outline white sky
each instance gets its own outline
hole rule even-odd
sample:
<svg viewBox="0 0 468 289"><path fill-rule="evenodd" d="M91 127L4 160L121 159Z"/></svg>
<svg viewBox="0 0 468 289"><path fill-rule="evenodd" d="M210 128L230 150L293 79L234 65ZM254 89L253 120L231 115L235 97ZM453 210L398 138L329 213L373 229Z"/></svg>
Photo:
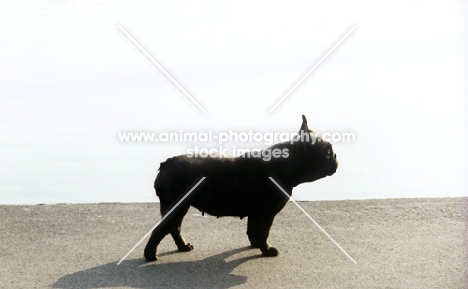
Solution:
<svg viewBox="0 0 468 289"><path fill-rule="evenodd" d="M468 7L466 2L441 1L393 1L378 5L373 1L280 1L272 2L209 1L115 1L110 5L95 1L56 3L52 1L2 1L0 5L0 203L115 202L156 201L152 185L159 163L169 157L183 153L195 144L128 144L118 142L117 133L125 131L224 131L229 130L298 131L303 113L308 117L310 128L319 132L353 132L358 136L356 142L334 144L341 167L333 177L297 187L293 193L297 200L466 196L468 187L467 87ZM209 113L204 114L117 28L121 24ZM272 113L267 113L283 95L291 89L354 25L356 30Z"/></svg>

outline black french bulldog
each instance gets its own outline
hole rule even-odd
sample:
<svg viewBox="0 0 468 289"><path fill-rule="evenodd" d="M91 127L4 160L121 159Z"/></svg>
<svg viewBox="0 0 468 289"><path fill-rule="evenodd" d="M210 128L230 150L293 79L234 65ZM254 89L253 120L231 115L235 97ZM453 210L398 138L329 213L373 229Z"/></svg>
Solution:
<svg viewBox="0 0 468 289"><path fill-rule="evenodd" d="M247 234L252 247L259 248L264 256L278 256L278 250L270 246L267 240L270 228L277 213L281 211L289 199L268 177L272 177L290 196L294 187L305 182L311 182L324 177L333 175L337 169L336 155L333 151L332 146L308 129L306 117L302 116L303 122L298 135L292 141L276 144L264 150L283 152L268 160L243 156L232 158L210 158L190 157L183 155L170 158L161 164L154 185L156 193L159 198L161 214L165 216L173 207L174 209L154 230L144 250L144 255L147 261L157 260L156 251L160 242L166 235L171 234L180 252L193 250L193 246L185 241L181 234L181 223L190 206L194 207L213 216L225 216L248 217ZM207 177L178 206L174 207L203 177Z"/></svg>

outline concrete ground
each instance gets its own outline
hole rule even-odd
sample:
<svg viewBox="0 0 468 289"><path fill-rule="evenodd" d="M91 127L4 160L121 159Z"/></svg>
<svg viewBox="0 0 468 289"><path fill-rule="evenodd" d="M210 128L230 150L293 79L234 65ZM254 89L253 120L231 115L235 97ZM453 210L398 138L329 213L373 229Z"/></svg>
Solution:
<svg viewBox="0 0 468 289"><path fill-rule="evenodd" d="M143 260L142 253L146 240L118 267L117 263L159 219L158 204L111 204L8 206L0 206L0 288L266 288L467 288L467 235L466 231L468 199L452 199L418 199L346 201L300 202L301 206L358 262L353 263L291 202L286 207L276 218L269 240L281 252L277 258L262 258L259 249L250 249L246 234L246 219L203 217L196 209L191 209L184 220L184 237L196 247L193 251L179 254L169 236L159 246L159 261L147 263Z"/></svg>

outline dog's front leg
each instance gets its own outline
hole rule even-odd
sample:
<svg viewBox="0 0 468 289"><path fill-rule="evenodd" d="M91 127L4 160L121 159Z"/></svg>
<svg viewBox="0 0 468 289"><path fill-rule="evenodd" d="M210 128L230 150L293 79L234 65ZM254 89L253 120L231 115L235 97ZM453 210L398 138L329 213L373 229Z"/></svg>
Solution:
<svg viewBox="0 0 468 289"><path fill-rule="evenodd" d="M255 223L253 220L255 219L252 217L248 217L247 226L247 234L252 247L255 248L259 248L259 246L256 239L255 232Z"/></svg>
<svg viewBox="0 0 468 289"><path fill-rule="evenodd" d="M248 217L248 229L247 233L252 246L258 248L262 251L263 256L271 257L278 256L279 253L277 249L273 247L271 247L267 240L269 235L269 231L272 225L275 215L261 214L256 214Z"/></svg>

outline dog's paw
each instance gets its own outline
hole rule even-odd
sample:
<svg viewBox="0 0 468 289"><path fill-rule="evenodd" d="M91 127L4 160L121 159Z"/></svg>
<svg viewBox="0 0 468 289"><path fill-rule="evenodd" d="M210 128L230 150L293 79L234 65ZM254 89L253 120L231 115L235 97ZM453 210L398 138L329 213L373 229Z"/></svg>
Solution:
<svg viewBox="0 0 468 289"><path fill-rule="evenodd" d="M279 255L279 251L275 248L273 247L271 247L265 250L262 250L262 252L263 256L268 257L275 257Z"/></svg>
<svg viewBox="0 0 468 289"><path fill-rule="evenodd" d="M186 243L186 244L178 246L178 250L182 252L187 252L193 250L194 246L189 243Z"/></svg>
<svg viewBox="0 0 468 289"><path fill-rule="evenodd" d="M146 261L150 262L155 261L158 259L157 256L158 255L152 254L154 255L148 254L145 253L144 256L146 260Z"/></svg>
<svg viewBox="0 0 468 289"><path fill-rule="evenodd" d="M152 249L147 246L144 251L144 256L146 260L146 261L150 262L152 261L156 261L157 259L156 250Z"/></svg>

